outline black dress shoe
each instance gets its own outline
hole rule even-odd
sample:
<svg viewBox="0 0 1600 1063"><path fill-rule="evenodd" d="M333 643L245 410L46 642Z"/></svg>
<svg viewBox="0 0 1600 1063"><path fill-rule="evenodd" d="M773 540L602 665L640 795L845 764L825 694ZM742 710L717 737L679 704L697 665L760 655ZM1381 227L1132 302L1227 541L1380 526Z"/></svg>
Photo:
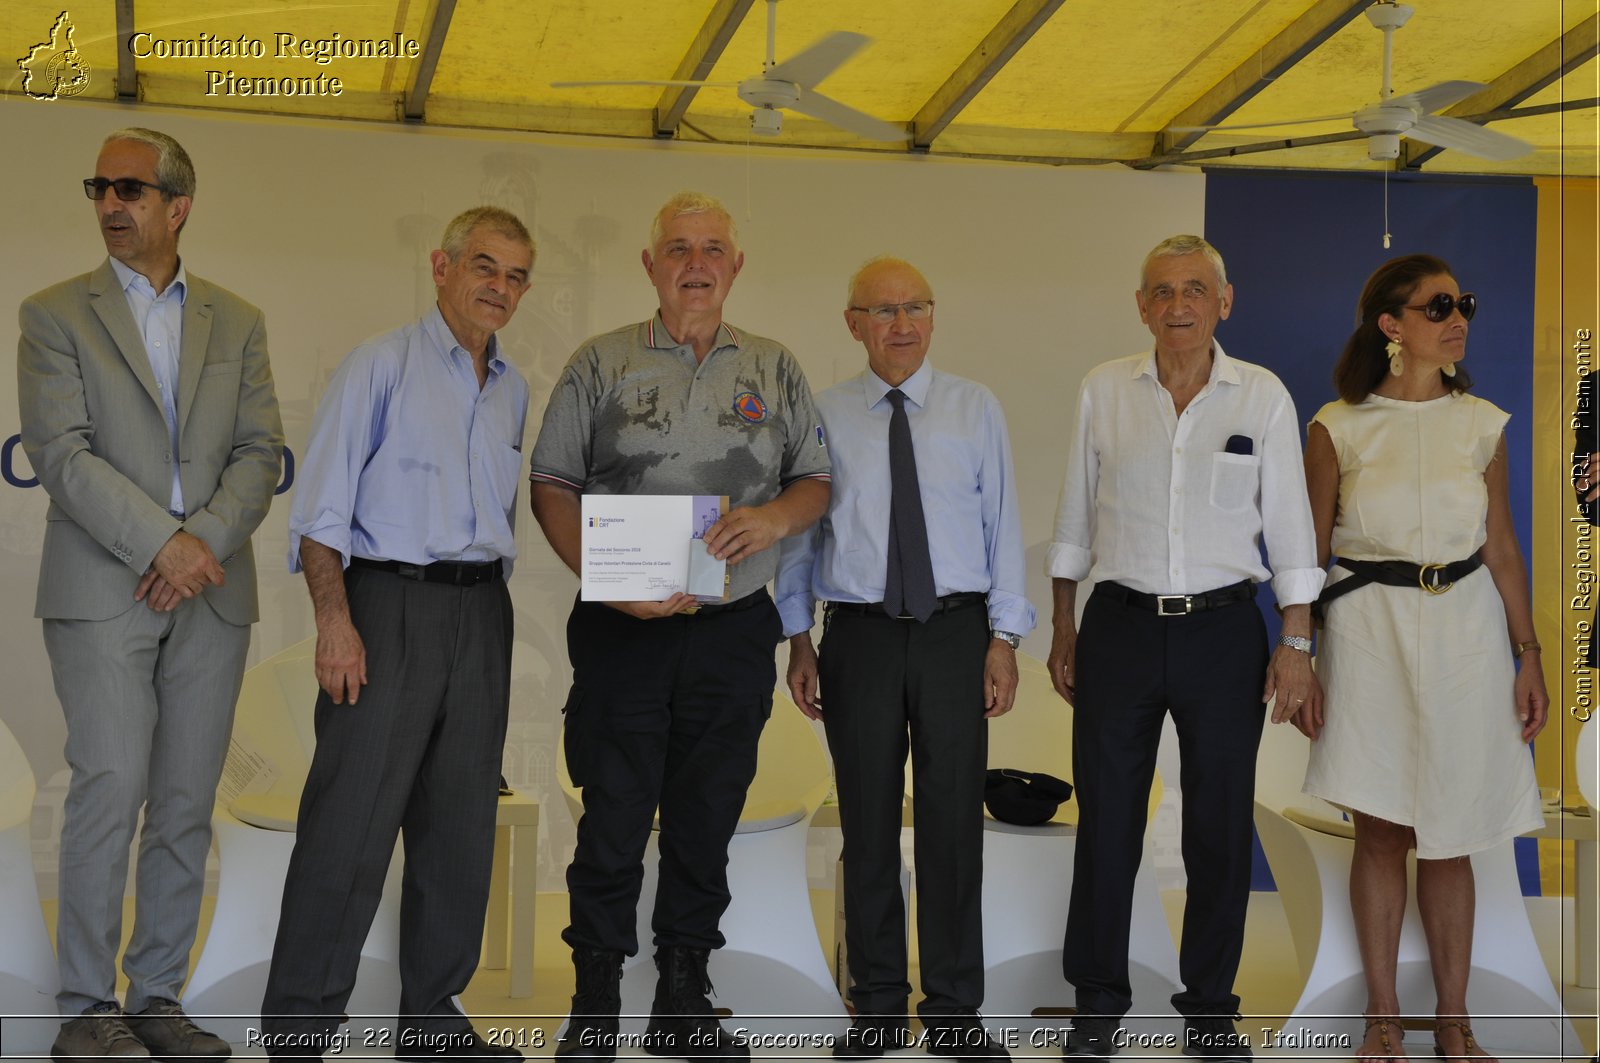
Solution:
<svg viewBox="0 0 1600 1063"><path fill-rule="evenodd" d="M398 1049L394 1058L401 1063L434 1063L441 1060L523 1060L523 1054L514 1047L489 1043L470 1027L464 1030L444 1031L429 1031L413 1028L400 1030L398 1038Z"/></svg>
<svg viewBox="0 0 1600 1063"><path fill-rule="evenodd" d="M857 1015L843 1038L835 1038L832 1044L832 1054L835 1059L856 1060L879 1058L889 1051L911 1047L914 1042L907 1018L900 1016Z"/></svg>
<svg viewBox="0 0 1600 1063"><path fill-rule="evenodd" d="M977 1019L973 1017L937 1023L924 1020L925 1028L923 1046L930 1055L953 1058L964 1063L981 1063L1010 1058L1010 1052L991 1036Z"/></svg>

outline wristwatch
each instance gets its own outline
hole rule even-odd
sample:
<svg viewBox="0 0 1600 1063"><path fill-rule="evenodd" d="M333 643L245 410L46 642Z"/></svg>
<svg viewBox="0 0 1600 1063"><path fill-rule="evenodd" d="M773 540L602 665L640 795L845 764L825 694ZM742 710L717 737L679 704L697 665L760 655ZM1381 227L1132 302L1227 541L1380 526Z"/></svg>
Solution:
<svg viewBox="0 0 1600 1063"><path fill-rule="evenodd" d="M994 629L991 636L1006 643L1014 650L1018 649L1022 640L1022 636L1011 632Z"/></svg>
<svg viewBox="0 0 1600 1063"><path fill-rule="evenodd" d="M1281 635L1278 641L1278 645L1290 648L1309 655L1312 650L1312 641L1309 637Z"/></svg>

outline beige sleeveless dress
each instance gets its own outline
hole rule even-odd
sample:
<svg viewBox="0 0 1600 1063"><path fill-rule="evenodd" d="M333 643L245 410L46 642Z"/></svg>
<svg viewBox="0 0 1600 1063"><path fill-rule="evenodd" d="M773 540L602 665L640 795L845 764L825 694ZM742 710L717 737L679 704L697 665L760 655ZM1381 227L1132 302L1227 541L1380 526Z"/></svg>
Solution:
<svg viewBox="0 0 1600 1063"><path fill-rule="evenodd" d="M1336 804L1415 829L1419 858L1442 859L1476 852L1543 825L1532 760L1513 707L1514 667L1502 600L1485 565L1437 596L1415 588L1368 584L1330 603L1318 651L1317 672L1326 694L1325 729L1312 748L1304 791ZM1371 395L1362 404L1329 403L1313 419L1329 430L1340 466L1338 512L1331 542L1334 557L1447 564L1468 557L1486 541L1487 492L1483 475L1509 416L1487 401L1459 393L1424 402L1408 402ZM1329 584L1350 574L1335 565Z"/></svg>

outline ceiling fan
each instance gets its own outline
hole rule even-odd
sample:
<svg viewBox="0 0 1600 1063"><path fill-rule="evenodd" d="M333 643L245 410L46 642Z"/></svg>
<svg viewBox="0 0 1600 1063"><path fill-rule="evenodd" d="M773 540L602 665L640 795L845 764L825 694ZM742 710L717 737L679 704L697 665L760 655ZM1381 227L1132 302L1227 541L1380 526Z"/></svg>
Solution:
<svg viewBox="0 0 1600 1063"><path fill-rule="evenodd" d="M718 82L650 79L573 81L553 82L555 88L606 86L675 86L736 88L740 99L754 108L751 118L751 130L763 136L777 136L782 128L783 109L816 118L866 139L901 142L909 138L906 130L816 92L814 88L871 41L862 34L840 31L831 33L780 64L775 59L776 0L767 0L766 56L761 75L736 82Z"/></svg>
<svg viewBox="0 0 1600 1063"><path fill-rule="evenodd" d="M1412 7L1394 0L1379 0L1364 12L1368 20L1384 34L1381 93L1378 101L1353 112L1259 124L1174 127L1173 132L1203 132L1261 128L1340 120L1350 121L1357 130L1368 135L1368 158L1376 162L1398 159L1401 137L1490 160L1503 161L1519 158L1534 149L1527 142L1467 121L1434 113L1487 87L1481 83L1462 80L1445 81L1405 95L1394 95L1391 78L1394 32L1406 24L1414 12Z"/></svg>

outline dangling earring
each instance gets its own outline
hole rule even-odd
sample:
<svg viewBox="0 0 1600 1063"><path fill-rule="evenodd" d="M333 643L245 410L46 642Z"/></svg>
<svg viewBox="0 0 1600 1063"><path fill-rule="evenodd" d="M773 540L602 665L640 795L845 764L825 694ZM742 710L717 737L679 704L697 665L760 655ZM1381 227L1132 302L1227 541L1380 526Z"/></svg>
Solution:
<svg viewBox="0 0 1600 1063"><path fill-rule="evenodd" d="M1447 363L1441 367L1444 375L1448 378L1455 378L1457 370L1454 363Z"/></svg>
<svg viewBox="0 0 1600 1063"><path fill-rule="evenodd" d="M1401 342L1397 339L1391 339L1386 346L1386 351L1389 357L1389 365L1391 374L1397 377L1402 376L1404 368Z"/></svg>

